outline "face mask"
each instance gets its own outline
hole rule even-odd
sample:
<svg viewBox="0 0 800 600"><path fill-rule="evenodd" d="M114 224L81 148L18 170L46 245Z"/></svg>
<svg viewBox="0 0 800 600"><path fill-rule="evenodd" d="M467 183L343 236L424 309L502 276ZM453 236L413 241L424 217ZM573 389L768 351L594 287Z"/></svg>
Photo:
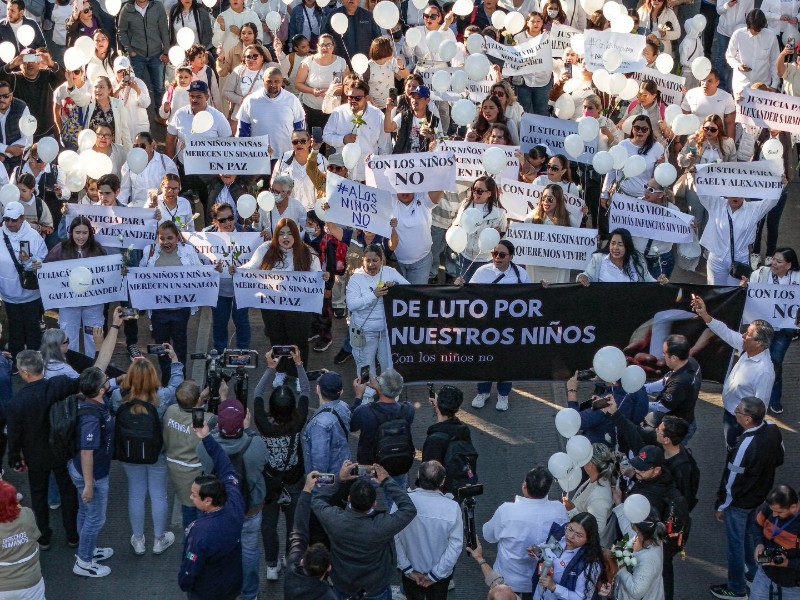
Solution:
<svg viewBox="0 0 800 600"><path fill-rule="evenodd" d="M547 13L550 18L555 18L558 16L559 12L560 11L556 10L549 9L547 12Z"/></svg>
<svg viewBox="0 0 800 600"><path fill-rule="evenodd" d="M304 230L305 233L308 237L313 239L319 235L319 233L316 229L308 227L305 227Z"/></svg>

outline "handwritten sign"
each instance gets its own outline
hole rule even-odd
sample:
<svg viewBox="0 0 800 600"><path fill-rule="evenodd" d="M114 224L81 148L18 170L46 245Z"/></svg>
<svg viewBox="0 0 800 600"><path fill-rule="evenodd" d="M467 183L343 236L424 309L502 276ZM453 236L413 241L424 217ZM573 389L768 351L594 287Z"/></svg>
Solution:
<svg viewBox="0 0 800 600"><path fill-rule="evenodd" d="M609 31L587 30L584 35L585 61L588 70L593 72L604 67L602 56L605 51L611 48L616 48L621 54L623 59L620 67L614 72L623 73L635 72L642 69L646 63L642 55L646 41L646 37L642 35Z"/></svg>
<svg viewBox="0 0 800 600"><path fill-rule="evenodd" d="M326 220L344 226L362 229L388 238L391 234L391 227L389 223L392 216L391 194L387 191L367 186L339 176L329 172L326 181L326 194L329 207L326 211Z"/></svg>
<svg viewBox="0 0 800 600"><path fill-rule="evenodd" d="M85 216L92 222L97 242L108 248L126 248L132 245L138 249L143 249L156 242L156 230L158 223L155 217L155 209L135 208L81 204L67 204L68 211L65 217L68 226L76 216Z"/></svg>
<svg viewBox="0 0 800 600"><path fill-rule="evenodd" d="M552 53L549 35L543 34L515 46L508 46L500 44L487 37L485 38L486 54L504 61L501 73L505 76L515 76L546 72L552 72Z"/></svg>
<svg viewBox="0 0 800 600"><path fill-rule="evenodd" d="M45 309L92 306L126 299L126 291L121 273L122 261L120 255L111 255L44 263L37 272L42 302ZM69 288L69 275L71 270L80 266L88 268L92 274L92 283L85 293L78 295Z"/></svg>

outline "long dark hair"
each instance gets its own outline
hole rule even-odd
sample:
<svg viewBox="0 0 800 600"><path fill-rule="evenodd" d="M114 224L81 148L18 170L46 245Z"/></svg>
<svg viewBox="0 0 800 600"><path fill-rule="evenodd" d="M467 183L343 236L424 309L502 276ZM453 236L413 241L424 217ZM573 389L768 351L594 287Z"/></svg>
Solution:
<svg viewBox="0 0 800 600"><path fill-rule="evenodd" d="M647 115L637 115L633 120L631 126L635 125L638 121L645 121L649 128L649 133L642 147L638 151L638 155L647 155L655 143L656 141L652 123L650 119Z"/></svg>
<svg viewBox="0 0 800 600"><path fill-rule="evenodd" d="M75 217L69 227L67 239L61 242L61 253L62 259L75 259L83 257L90 257L103 256L107 254L106 250L97 242L94 233L94 229L90 220L86 216L80 215ZM75 228L82 225L88 226L89 236L84 246L82 255L79 255L78 248L73 239L73 232Z"/></svg>
<svg viewBox="0 0 800 600"><path fill-rule="evenodd" d="M295 392L289 385L281 385L274 389L269 399L269 414L278 426L285 426L289 425L297 413L297 401ZM294 433L286 431L282 433Z"/></svg>
<svg viewBox="0 0 800 600"><path fill-rule="evenodd" d="M275 226L269 247L263 258L261 266L261 270L270 270L277 265L282 265L286 254L279 244L279 238L280 230L284 227L289 227L293 237L293 267L295 271L309 271L312 263L312 251L303 241L297 225L292 219L281 218Z"/></svg>
<svg viewBox="0 0 800 600"><path fill-rule="evenodd" d="M781 248L777 248L773 254L777 253L781 253L785 261L791 264L790 272L800 270L800 263L798 263L798 258L796 253L793 248L787 247L783 247Z"/></svg>
<svg viewBox="0 0 800 600"><path fill-rule="evenodd" d="M98 33L102 33L108 40L108 46L105 57L100 61L105 70L112 66L117 56L116 48L111 44L111 36L103 29L101 28L96 30L92 34L92 40L95 41L95 38ZM96 57L96 50L95 55Z"/></svg>
<svg viewBox="0 0 800 600"><path fill-rule="evenodd" d="M176 35L177 29L174 25L183 11L182 3L179 1L170 9L168 20L169 20L170 40L171 45L176 45ZM194 17L199 21L200 14L198 11L206 10L208 12L197 0L192 0L191 11ZM199 30L199 22L197 24Z"/></svg>
<svg viewBox="0 0 800 600"><path fill-rule="evenodd" d="M475 132L481 137L484 137L491 128L492 124L487 121L479 108L479 110L472 127ZM492 94L486 97L481 103L481 108L485 102L490 101L497 107L498 113L495 123L500 123L507 125L508 120L505 115L502 105L498 97Z"/></svg>
<svg viewBox="0 0 800 600"><path fill-rule="evenodd" d="M469 207L470 205L475 206L473 199L472 189L475 183L483 182L489 192L489 199L486 204L488 208L488 212L491 212L495 206L502 208L499 198L499 193L500 191L494 179L490 176L481 176L476 179L470 187L468 197L464 204L465 208Z"/></svg>
<svg viewBox="0 0 800 600"><path fill-rule="evenodd" d="M576 514L568 521L579 525L584 529L586 536L586 541L582 548L584 553L586 567L585 572L585 583L584 598L591 598L590 593L600 579L604 575L605 569L597 522L596 518L590 513L586 512Z"/></svg>
<svg viewBox="0 0 800 600"><path fill-rule="evenodd" d="M609 237L610 241L614 235L619 235L625 249L625 254L623 266L623 271L632 281L635 277L637 281L644 281L645 275L643 264L643 259L641 253L635 248L631 234L626 228L618 228L610 232ZM601 252L608 254L610 247L610 242Z"/></svg>

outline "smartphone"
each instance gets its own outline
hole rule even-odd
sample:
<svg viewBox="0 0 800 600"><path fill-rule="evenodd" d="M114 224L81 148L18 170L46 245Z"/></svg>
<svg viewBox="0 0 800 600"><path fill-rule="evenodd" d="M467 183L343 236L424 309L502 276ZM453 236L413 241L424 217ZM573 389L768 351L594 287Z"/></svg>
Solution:
<svg viewBox="0 0 800 600"><path fill-rule="evenodd" d="M192 419L192 424L193 428L199 428L203 427L204 423L204 417L205 409L202 407L194 407L191 409Z"/></svg>
<svg viewBox="0 0 800 600"><path fill-rule="evenodd" d="M363 366L360 370L360 383L365 384L369 381L370 377L370 368L367 364L367 366Z"/></svg>
<svg viewBox="0 0 800 600"><path fill-rule="evenodd" d="M324 370L314 370L312 371L308 371L306 374L309 381L314 381L318 379L322 375L323 371Z"/></svg>
<svg viewBox="0 0 800 600"><path fill-rule="evenodd" d="M392 87L394 88L390 88L389 93L389 97L395 105L397 102L398 92L397 88Z"/></svg>
<svg viewBox="0 0 800 600"><path fill-rule="evenodd" d="M360 478L366 478L373 477L375 474L374 468L370 465L353 465L351 471L351 475L356 475Z"/></svg>
<svg viewBox="0 0 800 600"><path fill-rule="evenodd" d="M250 367L252 362L252 355L248 354L227 354L227 359L226 363L228 367Z"/></svg>
<svg viewBox="0 0 800 600"><path fill-rule="evenodd" d="M129 307L124 307L122 311L122 316L123 320L135 319L139 319L139 314L137 309Z"/></svg>
<svg viewBox="0 0 800 600"><path fill-rule="evenodd" d="M84 334L89 335L93 335L94 329L94 327L89 325L84 325L83 330Z"/></svg>
<svg viewBox="0 0 800 600"><path fill-rule="evenodd" d="M147 344L147 353L152 355L161 356L166 354L166 350L162 344Z"/></svg>
<svg viewBox="0 0 800 600"><path fill-rule="evenodd" d="M607 396L595 399L592 403L592 410L601 410L609 406L612 399L612 395L607 395Z"/></svg>
<svg viewBox="0 0 800 600"><path fill-rule="evenodd" d="M320 485L333 485L335 482L335 474L331 473L320 473L316 479L316 483Z"/></svg>
<svg viewBox="0 0 800 600"><path fill-rule="evenodd" d="M23 62L28 63L37 63L41 61L41 57L39 55L35 54L28 54L23 56Z"/></svg>
<svg viewBox="0 0 800 600"><path fill-rule="evenodd" d="M314 143L319 144L323 143L323 131L321 127L312 127L312 136Z"/></svg>
<svg viewBox="0 0 800 600"><path fill-rule="evenodd" d="M332 80L334 84L338 84L342 82L342 73L340 72L335 72L334 71Z"/></svg>
<svg viewBox="0 0 800 600"><path fill-rule="evenodd" d="M22 240L18 243L20 244L20 249L19 249L21 253L24 253L30 256L30 241L26 240Z"/></svg>
<svg viewBox="0 0 800 600"><path fill-rule="evenodd" d="M434 385L431 381L427 384L428 386L428 390L429 400L432 400L436 398L436 394L435 390Z"/></svg>
<svg viewBox="0 0 800 600"><path fill-rule="evenodd" d="M288 345L276 345L272 347L272 353L275 358L284 357L291 357L292 346Z"/></svg>
<svg viewBox="0 0 800 600"><path fill-rule="evenodd" d="M123 84L130 84L131 78L129 71L125 70L123 74Z"/></svg>
<svg viewBox="0 0 800 600"><path fill-rule="evenodd" d="M569 76L571 78L573 74L572 63L565 63L564 65L564 69L565 71Z"/></svg>

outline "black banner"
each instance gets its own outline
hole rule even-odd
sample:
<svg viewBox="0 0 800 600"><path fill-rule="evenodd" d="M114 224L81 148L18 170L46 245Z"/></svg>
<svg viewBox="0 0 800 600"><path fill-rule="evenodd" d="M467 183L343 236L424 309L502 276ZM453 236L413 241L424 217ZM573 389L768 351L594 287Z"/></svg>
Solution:
<svg viewBox="0 0 800 600"><path fill-rule="evenodd" d="M665 336L676 332L685 335L693 346L691 353L701 363L704 379L723 382L733 349L713 335L690 308L691 295L696 294L703 298L711 315L737 331L740 323L745 300L744 288L699 285L623 283L592 283L588 288L575 284L551 285L547 289L538 284L518 285L473 284L462 286L393 286L385 299L389 338L395 368L409 381L482 381L562 380L569 378L575 370L591 368L593 355L602 346L613 345L624 350L629 363L642 365L650 378L660 377L668 370L662 357L661 344Z"/></svg>

